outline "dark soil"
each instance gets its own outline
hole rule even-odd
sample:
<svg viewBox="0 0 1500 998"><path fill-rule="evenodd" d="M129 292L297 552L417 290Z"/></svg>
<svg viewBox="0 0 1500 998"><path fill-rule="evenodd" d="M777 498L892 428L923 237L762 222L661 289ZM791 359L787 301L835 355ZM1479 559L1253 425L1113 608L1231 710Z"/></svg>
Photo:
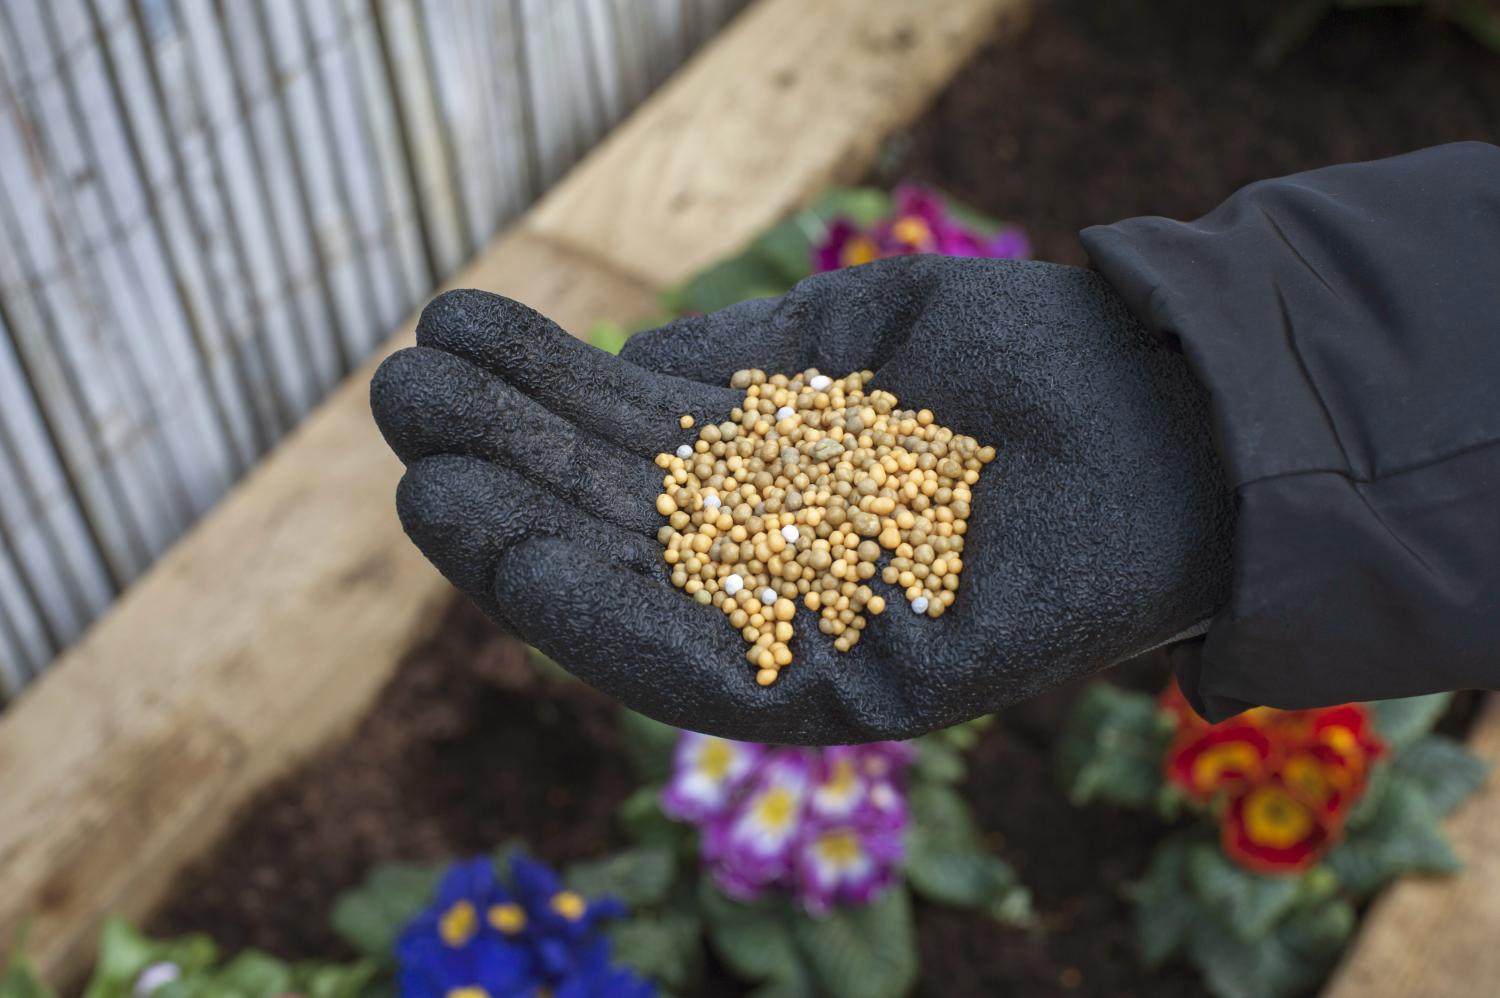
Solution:
<svg viewBox="0 0 1500 998"><path fill-rule="evenodd" d="M1272 5L1258 0L1050 0L1019 48L987 51L966 69L890 161L893 173L931 182L986 212L1026 225L1043 259L1083 263L1076 229L1145 212L1193 218L1252 180L1334 162L1374 157L1462 138L1500 139L1500 61L1446 26L1408 10L1336 15L1279 70L1263 74L1250 65L1250 49ZM188 874L149 927L157 933L207 931L227 947L254 945L288 957L337 957L346 952L326 928L331 901L382 860L427 860L486 851L508 838L524 838L540 856L558 862L598 854L622 843L612 812L633 786L610 702L580 684L540 679L517 644L499 635L468 605L455 605L434 640L413 652L355 734L258 798L213 855ZM1204 993L1193 972L1180 968L1148 975L1138 968L1122 886L1142 871L1161 830L1150 816L1067 806L1052 780L1051 748L1077 688L1058 691L1005 713L971 756L970 797L992 845L1022 872L1043 919L1037 934L1001 929L983 918L930 907L919 911L924 995L962 998L993 995L1197 996ZM1115 680L1157 689L1167 673L1157 657L1116 670ZM715 967L701 995L741 993ZM1460 732L1473 699L1457 704L1444 728Z"/></svg>
<svg viewBox="0 0 1500 998"><path fill-rule="evenodd" d="M968 65L915 130L907 147L886 158L888 179L911 177L935 184L976 208L1023 225L1031 232L1040 259L1081 265L1086 259L1075 235L1080 228L1144 214L1197 218L1246 183L1334 163L1371 159L1456 140L1500 141L1500 59L1443 21L1411 8L1336 12L1276 70L1260 71L1252 64L1252 50L1273 13L1287 0L1042 0L1035 24L1016 49L990 50Z"/></svg>
<svg viewBox="0 0 1500 998"><path fill-rule="evenodd" d="M527 659L524 646L501 634L465 601L450 609L435 637L413 651L354 734L254 800L212 855L189 871L148 927L155 934L207 931L228 950L252 945L288 958L334 958L352 955L327 927L331 903L376 865L391 860L427 861L487 852L508 839L524 839L536 854L555 863L596 856L626 843L612 815L636 783L622 750L613 702L580 683L542 677ZM1161 830L1149 816L1096 809L1077 811L1064 802L1053 782L1050 745L1077 690L1066 688L1007 712L971 755L970 797L992 846L1020 869L1043 917L1042 932L1003 930L987 919L928 906L918 915L925 976L920 994L936 996L1090 994L1108 996L1202 994L1190 972L1146 976L1135 966L1121 885L1140 873ZM1167 672L1160 658L1137 660L1114 677L1144 688L1159 688ZM712 965L701 995L736 995L744 992Z"/></svg>

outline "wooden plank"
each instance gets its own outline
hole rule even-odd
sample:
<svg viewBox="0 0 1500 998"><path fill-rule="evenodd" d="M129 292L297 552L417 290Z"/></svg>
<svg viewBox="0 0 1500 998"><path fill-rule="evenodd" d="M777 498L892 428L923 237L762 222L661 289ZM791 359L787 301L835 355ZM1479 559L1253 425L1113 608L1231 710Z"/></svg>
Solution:
<svg viewBox="0 0 1500 998"><path fill-rule="evenodd" d="M1362 924L1360 934L1324 993L1324 998L1492 998L1500 989L1500 844L1500 697L1491 695L1469 737L1469 748L1494 766L1489 782L1447 821L1448 834L1465 867L1457 877L1411 878L1402 881L1377 902Z"/></svg>
<svg viewBox="0 0 1500 998"><path fill-rule="evenodd" d="M1031 8L1030 0L987 0L918 4L903 0L766 0L745 12L732 29L721 34L580 164L569 181L545 197L532 214L533 224L548 236L620 262L651 284L672 285L750 240L771 218L781 217L822 186L856 179L866 170L884 136L916 117L939 85L995 31L1019 31Z"/></svg>
<svg viewBox="0 0 1500 998"><path fill-rule="evenodd" d="M217 509L150 572L0 720L0 939L9 939L25 917L33 920L29 946L48 976L63 977L89 958L98 921L109 910L140 916L160 896L181 864L208 843L250 793L357 718L403 652L429 626L450 589L403 536L390 505L400 470L370 420L366 391L375 361L366 364ZM628 319L651 307L647 290L536 236L517 232L502 239L457 281L523 296L576 332L601 317ZM383 353L410 342L410 329L390 342Z"/></svg>
<svg viewBox="0 0 1500 998"><path fill-rule="evenodd" d="M166 557L0 721L0 940L29 917L33 955L48 978L65 979L87 960L100 919L109 911L141 915L164 893L178 869L207 847L251 794L354 722L410 644L424 636L449 588L403 537L390 507L399 468L373 427L365 397L373 362L367 363ZM918 17L893 0L805 5L799 0L765 0L688 74L690 95L717 116L745 114L745 122L695 119L679 85L648 104L604 157L570 175L548 212L514 227L455 283L505 291L541 309L575 332L598 318L629 319L651 308L650 290L738 247L745 238L834 179L863 171L886 131L915 113L1003 13L1021 11L1025 0L952 0ZM619 229L619 206L631 204L634 219L666 235L656 241ZM782 72L790 31L806 60L799 83ZM775 170L745 148L750 137L781 147ZM611 160L671 166L661 172L608 169ZM703 175L684 199L682 170L688 162ZM608 224L591 232L583 215L592 205ZM692 150L691 156L662 164L668 145ZM771 129L766 115L782 104L787 121ZM409 330L380 352L410 342Z"/></svg>

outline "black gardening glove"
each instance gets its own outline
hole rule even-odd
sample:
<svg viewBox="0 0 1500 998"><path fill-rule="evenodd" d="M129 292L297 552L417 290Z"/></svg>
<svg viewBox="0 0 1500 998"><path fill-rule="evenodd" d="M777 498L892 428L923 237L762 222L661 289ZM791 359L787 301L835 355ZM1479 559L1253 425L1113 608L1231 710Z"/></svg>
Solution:
<svg viewBox="0 0 1500 998"><path fill-rule="evenodd" d="M1232 507L1209 437L1206 398L1177 351L1141 329L1106 283L1091 271L1054 265L922 256L896 259L809 278L783 298L752 301L635 336L618 359L581 342L524 305L480 291L451 291L428 305L418 328L418 346L387 359L373 382L373 407L383 433L408 467L396 500L402 523L426 556L492 618L630 707L675 725L741 739L826 744L912 736L991 711L1169 640L1208 618L1227 598ZM850 653L838 653L810 610L797 611L792 663L770 688L757 686L742 637L716 607L700 605L671 585L656 534L664 521L653 506L663 476L652 457L695 438L678 417L720 422L743 397L726 386L733 371L748 366L789 373L813 367L834 376L869 368L905 409L930 408L941 423L998 450L975 486L957 601L939 620L916 614L878 576L869 583L889 604Z"/></svg>

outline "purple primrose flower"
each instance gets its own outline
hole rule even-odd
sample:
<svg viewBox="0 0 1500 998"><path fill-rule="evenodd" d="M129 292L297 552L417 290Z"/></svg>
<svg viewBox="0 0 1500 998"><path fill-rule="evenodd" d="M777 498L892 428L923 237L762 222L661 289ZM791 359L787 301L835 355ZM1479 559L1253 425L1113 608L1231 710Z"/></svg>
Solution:
<svg viewBox="0 0 1500 998"><path fill-rule="evenodd" d="M893 214L864 230L845 217L834 219L828 226L822 241L813 248L813 264L817 273L858 265L887 257L931 253L953 256L1004 259L1028 259L1032 250L1024 231L1016 227L1004 227L992 236L985 236L971 229L954 217L942 198L931 191L916 185L903 185L893 193Z"/></svg>
<svg viewBox="0 0 1500 998"><path fill-rule="evenodd" d="M916 755L911 745L895 742L821 749L777 748L684 732L679 737L672 777L661 798L666 813L700 827L700 857L714 882L729 896L746 900L777 892L795 897L810 913L822 914L835 905L864 905L895 881L904 855L904 838L908 817L902 778Z"/></svg>

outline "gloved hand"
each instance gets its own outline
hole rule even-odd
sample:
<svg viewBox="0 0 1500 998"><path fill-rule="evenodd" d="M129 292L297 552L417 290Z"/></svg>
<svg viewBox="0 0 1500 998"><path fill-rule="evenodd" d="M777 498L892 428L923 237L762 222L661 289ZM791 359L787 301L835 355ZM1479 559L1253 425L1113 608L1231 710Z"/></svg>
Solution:
<svg viewBox="0 0 1500 998"><path fill-rule="evenodd" d="M576 340L524 305L481 291L448 292L427 306L418 328L418 346L388 358L373 380L373 409L385 437L408 467L396 500L405 530L437 567L492 618L630 707L674 725L740 739L816 745L907 737L974 717L1161 644L1204 621L1227 599L1233 506L1211 443L1205 394L1176 350L1140 327L1107 284L1091 271L1057 265L920 256L895 259L809 278L782 299L756 300L636 335L617 358ZM938 421L999 451L975 487L958 600L939 620L917 615L878 576L869 584L890 603L851 652L837 653L810 610L798 609L792 646L796 659L770 688L757 686L742 638L715 607L700 605L670 584L656 532L663 522L653 506L662 481L652 457L696 437L677 420L721 421L743 396L727 380L745 366L792 373L812 366L835 377L865 368L907 408L931 408Z"/></svg>

